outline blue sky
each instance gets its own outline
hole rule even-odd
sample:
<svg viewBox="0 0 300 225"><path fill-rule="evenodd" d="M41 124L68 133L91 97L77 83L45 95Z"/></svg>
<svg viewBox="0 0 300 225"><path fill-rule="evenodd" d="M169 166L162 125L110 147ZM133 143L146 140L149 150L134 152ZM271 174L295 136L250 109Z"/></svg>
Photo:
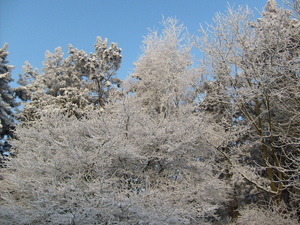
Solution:
<svg viewBox="0 0 300 225"><path fill-rule="evenodd" d="M115 42L122 48L123 61L120 69L116 76L124 80L134 68L133 64L141 53L140 47L144 37L148 34L148 28L161 30L160 22L163 17L175 17L186 26L190 33L201 35L198 31L200 23L205 25L205 22L211 23L215 12L225 12L228 3L237 7L239 5L248 6L255 12L256 17L260 17L255 8L261 11L268 0L105 0L0 0L0 46L2 47L6 41L9 45L8 50L10 54L8 55L9 64L15 66L12 76L16 81L18 78L18 74L22 72L22 66L26 60L35 68L36 66L41 73L42 63L45 59L45 54L46 50L53 52L56 47L60 46L67 56L68 44L72 44L76 48L84 50L87 53L94 52L94 46L97 35L103 38L108 38L108 43ZM282 5L282 0L277 0L278 5ZM14 87L16 84L10 84Z"/></svg>

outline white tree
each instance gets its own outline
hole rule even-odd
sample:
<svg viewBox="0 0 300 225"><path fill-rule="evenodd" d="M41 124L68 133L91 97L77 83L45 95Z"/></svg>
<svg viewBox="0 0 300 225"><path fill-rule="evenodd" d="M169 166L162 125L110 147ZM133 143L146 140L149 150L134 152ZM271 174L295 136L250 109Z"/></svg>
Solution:
<svg viewBox="0 0 300 225"><path fill-rule="evenodd" d="M215 26L211 25L207 31L202 28L203 37L197 40L197 45L204 55L202 63L210 78L202 88L206 94L200 107L208 112L206 117L211 123L211 128L207 129L207 139L229 164L221 167L228 169L234 174L229 176L237 193L242 193L245 197L245 191L250 192L250 200L255 202L255 193L263 192L266 201L273 200L279 206L283 200L291 212L299 207L299 132L298 128L299 118L299 84L299 21L290 19L290 11L277 8L276 0L269 0L261 17L256 23L249 8L244 9L240 8L236 11L229 7L227 15L219 14L214 18Z"/></svg>
<svg viewBox="0 0 300 225"><path fill-rule="evenodd" d="M151 30L143 42L142 51L143 52L138 61L134 63L135 68L128 85L127 90L133 92L138 96L137 100L140 101L141 106L150 113L161 113L170 114L180 107L180 105L193 101L191 94L190 84L192 73L189 67L192 65L192 57L190 53L192 46L191 41L184 26L175 19L169 18L161 22L164 28L161 34L156 31Z"/></svg>

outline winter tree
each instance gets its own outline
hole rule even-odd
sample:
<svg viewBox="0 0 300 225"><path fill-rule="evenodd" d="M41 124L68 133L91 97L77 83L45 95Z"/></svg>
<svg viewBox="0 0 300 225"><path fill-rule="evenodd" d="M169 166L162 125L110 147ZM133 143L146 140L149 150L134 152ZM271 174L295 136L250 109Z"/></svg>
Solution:
<svg viewBox="0 0 300 225"><path fill-rule="evenodd" d="M11 77L11 72L14 68L14 66L8 65L7 57L9 53L7 51L8 44L6 43L3 48L0 49L0 139L3 139L5 135L6 136L12 137L13 135L13 130L15 125L13 108L16 111L19 104L16 101L14 96L14 92L13 88L10 87L9 83L13 81Z"/></svg>
<svg viewBox="0 0 300 225"><path fill-rule="evenodd" d="M101 37L97 37L97 41L95 45L95 53L90 53L90 57L82 50L74 49L72 45L69 45L69 57L63 58L63 54L60 47L56 48L54 53L46 52L46 60L43 64L42 73L41 75L36 68L33 72L32 68L27 61L23 67L23 74L20 74L20 78L18 82L21 86L15 89L17 95L24 101L24 108L22 112L19 116L21 120L34 119L37 113L41 113L57 111L68 114L69 116L74 115L78 118L82 116L87 111L91 109L98 109L103 108L104 104L109 101L109 93L116 90L115 85L120 86L121 80L114 77L117 71L120 67L122 57L120 48L118 48L116 43L112 43L108 48L107 38L103 42Z"/></svg>
<svg viewBox="0 0 300 225"><path fill-rule="evenodd" d="M211 124L207 131L207 139L215 148L221 157L218 161L220 165L235 191L236 208L241 204L252 202L259 204L272 201L277 207L286 205L285 213L290 213L291 217L295 216L294 212L299 210L299 93L299 48L300 44L299 21L290 17L290 11L277 7L276 0L269 0L257 22L253 20L252 12L248 8L244 9L240 7L236 11L229 6L227 15L217 13L214 19L215 25L210 25L207 30L202 28L203 36L196 41L199 49L204 53L201 63L210 78L203 86L204 97L199 106L206 114L205 118Z"/></svg>
<svg viewBox="0 0 300 225"><path fill-rule="evenodd" d="M144 38L142 49L143 54L140 56L138 61L134 63L135 67L134 72L131 76L127 90L136 94L141 106L150 113L163 113L168 114L173 113L183 104L189 103L193 100L193 96L191 96L190 82L192 78L192 72L190 68L192 64L192 57L190 53L192 46L192 44L185 27L176 19L169 18L163 20L161 24L165 27L160 36L158 32L150 30L149 34Z"/></svg>

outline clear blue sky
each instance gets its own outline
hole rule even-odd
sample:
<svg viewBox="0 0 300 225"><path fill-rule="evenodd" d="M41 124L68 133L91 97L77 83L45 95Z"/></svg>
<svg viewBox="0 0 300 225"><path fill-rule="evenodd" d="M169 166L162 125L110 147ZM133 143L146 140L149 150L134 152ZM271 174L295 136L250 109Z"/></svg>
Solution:
<svg viewBox="0 0 300 225"><path fill-rule="evenodd" d="M161 27L159 23L162 19L162 14L165 18L170 17L175 17L188 28L189 33L201 34L198 31L199 27L199 23L205 25L205 22L211 23L215 12L225 12L227 5L227 1L231 5L247 5L259 16L255 9L256 8L261 11L268 0L0 0L0 48L6 41L9 45L8 50L10 54L8 55L9 64L15 66L12 76L16 81L18 78L18 74L22 72L22 66L26 60L35 68L36 66L41 73L42 63L45 59L45 50L53 52L56 47L61 46L63 51L67 56L68 48L68 44L72 44L75 48L82 49L87 53L94 52L94 46L97 36L108 39L109 44L115 41L122 50L123 60L120 69L117 74L119 78L124 79L130 74L133 64L141 53L140 47L144 36L148 33L148 28L155 28L161 31ZM277 0L277 3L281 6L283 0Z"/></svg>

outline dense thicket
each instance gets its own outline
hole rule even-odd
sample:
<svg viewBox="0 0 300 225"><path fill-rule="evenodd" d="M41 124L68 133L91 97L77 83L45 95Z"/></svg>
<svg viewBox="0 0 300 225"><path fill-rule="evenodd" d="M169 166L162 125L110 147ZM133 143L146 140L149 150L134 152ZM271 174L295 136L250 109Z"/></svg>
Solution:
<svg viewBox="0 0 300 225"><path fill-rule="evenodd" d="M227 14L216 14L214 24L203 30L200 37L189 37L185 27L175 19L169 18L162 21L164 28L161 33L150 30L142 45L142 54L135 64L134 72L124 83L113 77L120 65L121 56L116 44L107 49L107 42L98 38L95 47L96 53L89 56L70 45L68 58L64 59L60 49L53 54L47 52L42 75L33 70L27 62L19 81L22 86L16 89L17 95L25 101L23 112L19 116L24 119L16 128L16 139L11 140L16 156L2 172L0 218L1 224L212 224L296 224L299 219L299 165L299 64L300 28L298 19L291 19L291 11L277 7L276 0L269 0L257 22L248 8L228 9ZM190 52L193 46L199 47L202 57L197 68ZM113 82L122 88L111 88ZM298 13L297 2L294 11Z"/></svg>

